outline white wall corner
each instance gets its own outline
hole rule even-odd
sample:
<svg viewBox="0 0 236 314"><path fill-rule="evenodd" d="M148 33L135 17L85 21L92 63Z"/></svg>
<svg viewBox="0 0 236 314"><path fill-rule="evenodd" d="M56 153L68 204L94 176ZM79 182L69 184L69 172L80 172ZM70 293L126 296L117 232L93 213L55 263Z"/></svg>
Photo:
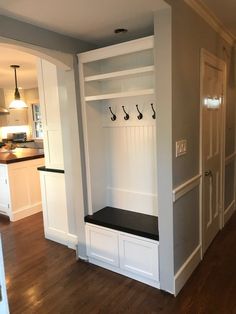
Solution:
<svg viewBox="0 0 236 314"><path fill-rule="evenodd" d="M174 293L176 297L193 272L200 262L201 260L201 247L200 243L197 247L188 258L175 275L174 280Z"/></svg>

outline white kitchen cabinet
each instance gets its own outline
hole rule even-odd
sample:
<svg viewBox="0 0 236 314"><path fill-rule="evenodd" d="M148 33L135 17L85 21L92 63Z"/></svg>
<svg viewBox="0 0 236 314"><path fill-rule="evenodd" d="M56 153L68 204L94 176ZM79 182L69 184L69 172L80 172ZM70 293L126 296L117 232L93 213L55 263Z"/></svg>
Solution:
<svg viewBox="0 0 236 314"><path fill-rule="evenodd" d="M10 221L16 221L36 213L42 211L42 207L40 185L39 174L37 168L44 165L44 158L36 159L25 161L8 164L0 164L0 213L4 214L10 217Z"/></svg>
<svg viewBox="0 0 236 314"><path fill-rule="evenodd" d="M86 224L86 240L87 254L90 262L96 265L106 268L155 287L159 288L159 271L158 254L159 242L151 239L145 238L103 227L87 223Z"/></svg>
<svg viewBox="0 0 236 314"><path fill-rule="evenodd" d="M8 180L8 175L7 166L5 165L0 165L0 213L5 215L10 216L10 194Z"/></svg>
<svg viewBox="0 0 236 314"><path fill-rule="evenodd" d="M3 255L2 248L1 235L0 237L0 313L3 314L9 314L9 310L7 294L6 286L5 273L4 268Z"/></svg>
<svg viewBox="0 0 236 314"><path fill-rule="evenodd" d="M10 114L8 115L6 115L7 121L7 126L14 126L27 125L28 123L28 117L27 108L23 108L25 109L10 109Z"/></svg>
<svg viewBox="0 0 236 314"><path fill-rule="evenodd" d="M28 123L28 119L27 108L23 108L25 109L10 109L9 112L11 113L3 115L2 114L0 121L0 125L1 127L12 126L16 126L27 125Z"/></svg>

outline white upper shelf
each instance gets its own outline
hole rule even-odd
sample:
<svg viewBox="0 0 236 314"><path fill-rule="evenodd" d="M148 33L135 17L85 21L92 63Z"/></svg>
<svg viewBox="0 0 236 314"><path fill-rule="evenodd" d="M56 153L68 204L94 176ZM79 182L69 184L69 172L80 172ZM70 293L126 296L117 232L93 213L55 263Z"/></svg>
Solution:
<svg viewBox="0 0 236 314"><path fill-rule="evenodd" d="M122 77L133 76L144 73L153 72L154 72L154 66L152 65L150 66L148 66L131 69L107 73L94 75L85 77L84 80L86 82L98 81L103 80L109 79Z"/></svg>
<svg viewBox="0 0 236 314"><path fill-rule="evenodd" d="M89 96L85 97L85 101L89 101L102 100L119 98L126 97L138 96L145 95L149 95L154 94L154 89L142 89L144 90L139 90L120 92L118 93L102 94L91 96Z"/></svg>

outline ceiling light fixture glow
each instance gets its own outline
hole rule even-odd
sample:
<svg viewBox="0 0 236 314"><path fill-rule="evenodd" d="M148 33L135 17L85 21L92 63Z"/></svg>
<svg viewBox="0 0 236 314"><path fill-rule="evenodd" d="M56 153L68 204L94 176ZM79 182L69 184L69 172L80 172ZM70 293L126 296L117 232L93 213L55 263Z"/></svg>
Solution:
<svg viewBox="0 0 236 314"><path fill-rule="evenodd" d="M11 65L10 68L11 66L14 70L15 84L14 100L10 103L9 108L10 109L21 109L26 108L28 107L24 101L21 98L17 83L17 78L16 69L20 67L19 65Z"/></svg>

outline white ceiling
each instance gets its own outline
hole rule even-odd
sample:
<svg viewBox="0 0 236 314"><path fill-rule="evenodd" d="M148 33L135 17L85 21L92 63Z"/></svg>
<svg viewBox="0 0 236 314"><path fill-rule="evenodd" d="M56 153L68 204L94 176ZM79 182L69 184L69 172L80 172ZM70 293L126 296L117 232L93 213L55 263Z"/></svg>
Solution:
<svg viewBox="0 0 236 314"><path fill-rule="evenodd" d="M17 71L18 86L24 88L22 89L32 88L37 86L36 58L35 56L7 47L3 45L0 45L0 88L13 89L15 84L14 79L14 70L9 65L14 64L20 65L20 67Z"/></svg>
<svg viewBox="0 0 236 314"><path fill-rule="evenodd" d="M234 36L236 39L236 0L202 0L202 1L224 25Z"/></svg>
<svg viewBox="0 0 236 314"><path fill-rule="evenodd" d="M4 15L54 31L90 42L99 45L109 44L137 37L148 35L153 33L153 12L167 5L161 0L98 0L49 0L42 0L38 1L34 0L0 0L0 14ZM13 70L8 66L11 64L18 64L22 67L17 71L18 75L18 85L23 88L31 88L37 86L37 78L35 62L35 57L19 51L0 45L0 88L14 88L14 81ZM125 34L114 34L115 28L126 28L130 31Z"/></svg>
<svg viewBox="0 0 236 314"><path fill-rule="evenodd" d="M0 14L6 15L17 19L23 21L67 35L87 41L95 44L116 42L120 41L121 34L115 35L113 31L117 28L129 28L128 34L123 34L127 40L130 36L151 34L153 30L153 12L158 9L167 6L163 0L66 0L42 0L38 1L34 0L0 0Z"/></svg>

